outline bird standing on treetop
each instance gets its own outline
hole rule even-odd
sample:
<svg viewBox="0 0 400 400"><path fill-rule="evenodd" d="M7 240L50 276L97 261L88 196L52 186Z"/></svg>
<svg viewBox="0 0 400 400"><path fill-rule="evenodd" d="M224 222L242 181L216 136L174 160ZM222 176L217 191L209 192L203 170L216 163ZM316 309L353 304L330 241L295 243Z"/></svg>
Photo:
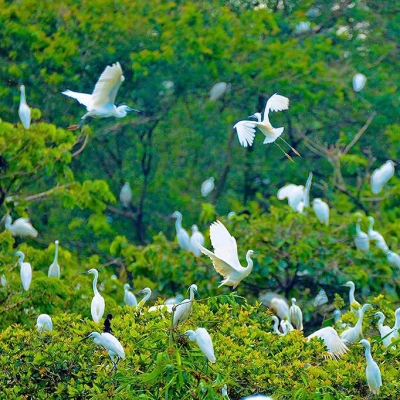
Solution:
<svg viewBox="0 0 400 400"><path fill-rule="evenodd" d="M368 252L369 248L369 238L368 234L362 231L361 230L360 225L361 219L359 218L357 219L356 230L356 236L354 237L354 241L356 246L358 250L365 252Z"/></svg>
<svg viewBox="0 0 400 400"><path fill-rule="evenodd" d="M296 305L296 299L292 297L292 304L289 310L289 318L290 322L295 328L299 330L303 330L303 317L302 312L299 306Z"/></svg>
<svg viewBox="0 0 400 400"><path fill-rule="evenodd" d="M12 236L16 236L25 237L27 236L35 238L38 234L37 230L33 227L28 218L19 218L15 220L13 224L11 224L12 220L12 216L8 215L7 214L5 224L5 228L11 232Z"/></svg>
<svg viewBox="0 0 400 400"><path fill-rule="evenodd" d="M128 290L130 289L130 284L125 284L124 287L124 301L125 305L130 306L137 306L138 303L136 298L134 294Z"/></svg>
<svg viewBox="0 0 400 400"><path fill-rule="evenodd" d="M67 90L61 93L67 96L72 97L87 108L87 113L83 115L79 124L68 127L69 130L75 130L80 128L86 118L91 117L105 118L110 117L122 118L126 116L128 111L134 111L140 113L140 111L124 105L116 107L114 103L119 88L125 79L119 61L111 66L107 66L97 82L92 94L80 93Z"/></svg>
<svg viewBox="0 0 400 400"><path fill-rule="evenodd" d="M38 316L36 326L39 332L40 331L52 330L53 326L51 318L48 314L42 314Z"/></svg>
<svg viewBox="0 0 400 400"><path fill-rule="evenodd" d="M328 204L321 199L319 198L315 198L312 203L314 211L319 221L324 224L328 226L329 224L329 208Z"/></svg>
<svg viewBox="0 0 400 400"><path fill-rule="evenodd" d="M55 254L53 262L50 266L48 272L48 277L53 277L60 278L60 267L58 263L58 248L59 242L57 239L55 242Z"/></svg>
<svg viewBox="0 0 400 400"><path fill-rule="evenodd" d="M197 257L201 256L201 251L198 245L199 244L203 246L204 244L204 238L203 234L199 231L197 225L193 224L195 225L192 225L192 235L190 238L191 250L193 254Z"/></svg>
<svg viewBox="0 0 400 400"><path fill-rule="evenodd" d="M371 353L371 348L370 344L366 339L362 339L359 343L363 345L365 349L365 355L367 363L366 370L366 376L368 385L370 390L372 394L379 394L379 390L382 385L381 373L379 368L377 364L373 359Z"/></svg>
<svg viewBox="0 0 400 400"><path fill-rule="evenodd" d="M189 299L185 299L180 303L172 307L175 309L173 317L173 326L175 327L180 323L185 322L189 317L192 311L192 308L194 300L194 295L196 291L197 293L197 285L193 284L188 289L190 294Z"/></svg>
<svg viewBox="0 0 400 400"><path fill-rule="evenodd" d="M30 263L26 262L24 262L25 255L22 251L18 251L14 254L19 257L19 258L18 262L20 266L20 275L22 284L25 291L28 291L31 283L32 277L32 267Z"/></svg>
<svg viewBox="0 0 400 400"><path fill-rule="evenodd" d="M94 297L93 297L91 305L91 312L92 318L94 322L98 323L102 317L104 313L105 307L105 303L104 299L100 294L97 288L98 275L98 271L97 270L93 268L86 272L82 273L83 274L94 274L93 285Z"/></svg>
<svg viewBox="0 0 400 400"><path fill-rule="evenodd" d="M359 310L361 306L360 303L355 300L355 286L354 282L350 281L349 281L342 285L343 286L348 287L350 288L349 293L349 301L350 309L353 313L357 315L359 314Z"/></svg>
<svg viewBox="0 0 400 400"><path fill-rule="evenodd" d="M368 230L368 234L369 238L376 246L377 247L386 252L387 250L388 252L389 248L387 245L385 240L381 234L373 229L374 223L375 222L374 218L370 216L368 218L370 222Z"/></svg>
<svg viewBox="0 0 400 400"><path fill-rule="evenodd" d="M378 324L377 322L378 327L384 347L388 347L391 343L393 338L394 339L395 339L394 334L394 330L392 330L389 326L383 325L383 323L385 319L385 315L381 312L378 312L373 315L379 317Z"/></svg>
<svg viewBox="0 0 400 400"><path fill-rule="evenodd" d="M125 183L121 189L120 194L120 201L124 208L129 208L130 204L131 206L132 198L132 191L129 182L125 182Z"/></svg>
<svg viewBox="0 0 400 400"><path fill-rule="evenodd" d="M196 341L201 350L208 360L212 363L216 363L212 341L210 336L205 328L197 328L195 331L191 330L186 331L185 333L191 341Z"/></svg>
<svg viewBox="0 0 400 400"><path fill-rule="evenodd" d="M175 211L172 215L172 217L176 219L175 223L176 233L177 238L179 247L183 250L191 251L191 247L189 234L187 232L182 226L182 215L179 211Z"/></svg>
<svg viewBox="0 0 400 400"><path fill-rule="evenodd" d="M20 102L18 113L21 121L25 129L29 129L30 128L31 118L31 110L26 101L25 86L21 84L20 89L21 93Z"/></svg>
<svg viewBox="0 0 400 400"><path fill-rule="evenodd" d="M356 325L353 327L349 328L342 332L340 336L343 341L348 344L354 344L358 342L363 335L362 330L362 324L365 312L369 308L373 306L370 304L364 304L360 310L358 319Z"/></svg>
<svg viewBox="0 0 400 400"><path fill-rule="evenodd" d="M206 255L210 257L213 262L215 270L225 278L218 287L223 285L232 286L234 290L242 280L250 274L253 268L253 261L251 260L251 256L255 252L252 250L248 250L246 255L247 267L243 268L240 264L236 241L223 224L219 221L214 221L210 227L210 234L211 242L214 248L214 253L213 253L199 244L200 250Z"/></svg>

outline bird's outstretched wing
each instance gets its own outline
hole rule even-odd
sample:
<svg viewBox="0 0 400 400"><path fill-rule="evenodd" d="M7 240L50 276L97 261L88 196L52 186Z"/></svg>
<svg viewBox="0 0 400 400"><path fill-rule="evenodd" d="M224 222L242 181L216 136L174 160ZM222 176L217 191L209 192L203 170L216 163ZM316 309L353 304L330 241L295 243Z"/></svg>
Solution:
<svg viewBox="0 0 400 400"><path fill-rule="evenodd" d="M89 107L91 103L92 97L92 95L83 93L75 92L68 90L65 91L61 93L65 95L71 97L75 99L81 104L86 105L84 106Z"/></svg>
<svg viewBox="0 0 400 400"><path fill-rule="evenodd" d="M286 97L277 94L273 94L267 101L264 113L264 118L263 122L268 121L269 121L268 117L269 111L280 111L285 110L289 108L289 99Z"/></svg>
<svg viewBox="0 0 400 400"><path fill-rule="evenodd" d="M253 143L255 135L256 129L255 130L256 125L253 121L249 121L245 120L244 121L240 121L236 124L234 125L234 129L237 129L236 130L240 144L244 147L251 146Z"/></svg>
<svg viewBox="0 0 400 400"><path fill-rule="evenodd" d="M242 268L239 261L236 241L234 237L230 235L229 231L226 228L220 221L216 221L211 224L210 229L210 236L211 242L214 248L215 255L236 270L240 271Z"/></svg>
<svg viewBox="0 0 400 400"><path fill-rule="evenodd" d="M111 66L107 66L103 73L101 75L95 86L94 90L92 94L92 107L100 107L104 105L109 103L114 104L115 100L118 90L125 78L124 78L121 67L119 61Z"/></svg>

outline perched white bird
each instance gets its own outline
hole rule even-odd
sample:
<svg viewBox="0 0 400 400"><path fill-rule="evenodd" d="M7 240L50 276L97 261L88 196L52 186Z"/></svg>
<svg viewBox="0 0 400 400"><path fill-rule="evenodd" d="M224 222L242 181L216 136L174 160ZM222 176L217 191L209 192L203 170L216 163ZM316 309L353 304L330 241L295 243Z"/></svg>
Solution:
<svg viewBox="0 0 400 400"><path fill-rule="evenodd" d="M91 303L91 312L92 318L94 322L98 323L102 317L104 313L105 307L105 303L104 299L100 294L97 288L98 275L98 271L97 270L93 268L86 272L82 273L83 274L92 274L94 275L93 284L93 288L94 296Z"/></svg>
<svg viewBox="0 0 400 400"><path fill-rule="evenodd" d="M189 234L187 232L182 226L182 215L179 211L175 211L172 215L172 217L176 219L175 224L177 238L179 247L183 250L191 251L191 247Z"/></svg>
<svg viewBox="0 0 400 400"><path fill-rule="evenodd" d="M367 309L373 306L370 304L364 304L360 310L358 319L356 325L353 327L351 327L342 332L340 336L343 341L347 344L354 344L358 342L363 335L362 330L362 326L364 315Z"/></svg>
<svg viewBox="0 0 400 400"><path fill-rule="evenodd" d="M394 332L393 333L394 338L397 339L399 338L400 334L400 308L397 308L395 312L395 324L393 328L392 328Z"/></svg>
<svg viewBox="0 0 400 400"><path fill-rule="evenodd" d="M208 360L212 363L216 363L212 341L210 336L205 328L197 328L195 331L191 330L186 331L185 333L191 341L196 341L201 350Z"/></svg>
<svg viewBox="0 0 400 400"><path fill-rule="evenodd" d="M129 182L125 182L125 183L121 189L120 194L120 201L124 208L129 208L132 202L132 191Z"/></svg>
<svg viewBox="0 0 400 400"><path fill-rule="evenodd" d="M258 301L270 309L281 319L289 319L289 306L286 298L274 292L268 292L259 295Z"/></svg>
<svg viewBox="0 0 400 400"><path fill-rule="evenodd" d="M364 87L367 79L364 74L358 73L353 76L352 85L353 83L353 88L355 92L360 92Z"/></svg>
<svg viewBox="0 0 400 400"><path fill-rule="evenodd" d="M302 312L299 306L296 305L296 299L292 297L292 304L289 310L289 318L290 322L295 328L299 330L303 330L303 317Z"/></svg>
<svg viewBox="0 0 400 400"><path fill-rule="evenodd" d="M400 255L396 253L391 251L387 251L386 254L388 263L392 266L400 268Z"/></svg>
<svg viewBox="0 0 400 400"><path fill-rule="evenodd" d="M365 349L365 355L367 363L366 370L366 376L368 385L370 390L372 394L379 394L380 387L382 386L381 372L377 364L373 359L371 353L371 348L370 343L366 339L362 339L359 343L363 345Z"/></svg>
<svg viewBox="0 0 400 400"><path fill-rule="evenodd" d="M329 225L329 208L328 204L321 199L319 198L315 198L312 203L314 211L318 219L322 224Z"/></svg>
<svg viewBox="0 0 400 400"><path fill-rule="evenodd" d="M143 294L144 295L142 299L140 301L137 306L137 309L139 309L143 307L145 303L149 300L152 294L152 290L148 287L144 288L139 294Z"/></svg>
<svg viewBox="0 0 400 400"><path fill-rule="evenodd" d="M289 184L279 189L277 195L278 199L281 200L287 198L289 206L296 212L303 213L303 209L309 207L309 194L312 182L313 175L310 171L305 187L302 185Z"/></svg>
<svg viewBox="0 0 400 400"><path fill-rule="evenodd" d="M10 231L12 235L12 236L16 236L25 237L27 236L35 238L38 234L37 230L33 227L28 218L19 218L15 220L13 224L11 224L12 220L12 216L8 215L6 217L5 225L6 229Z"/></svg>
<svg viewBox="0 0 400 400"><path fill-rule="evenodd" d="M60 267L58 263L58 248L59 242L57 239L55 242L55 254L53 262L50 266L48 272L48 277L53 277L60 278Z"/></svg>
<svg viewBox="0 0 400 400"><path fill-rule="evenodd" d="M49 330L51 331L53 328L53 326L51 318L48 314L42 314L38 316L36 326L39 332L40 331L44 331Z"/></svg>
<svg viewBox="0 0 400 400"><path fill-rule="evenodd" d="M115 369L118 362L115 361L115 357L118 357L120 359L125 359L125 353L123 348L121 344L116 337L111 334L107 332L103 333L93 332L86 338L92 338L95 344L100 345L107 350Z"/></svg>
<svg viewBox="0 0 400 400"><path fill-rule="evenodd" d="M274 315L273 317L272 315L272 319L274 323L273 326L273 332L278 335L281 336L285 335L279 331L279 321L278 317Z"/></svg>
<svg viewBox="0 0 400 400"><path fill-rule="evenodd" d="M369 238L368 234L362 231L361 230L360 226L361 218L357 219L356 230L356 236L354 237L354 241L357 249L364 252L368 252L369 248Z"/></svg>
<svg viewBox="0 0 400 400"><path fill-rule="evenodd" d="M186 321L189 317L192 311L192 308L194 300L194 295L196 291L197 293L197 285L193 284L188 289L190 294L189 299L185 299L180 303L174 306L175 307L175 311L173 317L173 326L175 327L180 323L182 323Z"/></svg>
<svg viewBox="0 0 400 400"><path fill-rule="evenodd" d="M192 225L192 235L190 238L191 250L193 254L197 257L201 256L201 251L198 245L199 244L203 246L204 244L204 237L200 231L198 229L197 225Z"/></svg>
<svg viewBox="0 0 400 400"><path fill-rule="evenodd" d="M211 242L214 248L214 253L213 253L199 244L200 250L206 255L210 257L213 262L215 270L224 277L219 287L223 285L232 286L234 290L242 280L250 274L253 268L253 262L251 259L251 255L255 252L252 250L248 250L246 255L247 267L243 268L240 264L236 241L223 224L219 221L214 221L210 227L210 234Z"/></svg>
<svg viewBox="0 0 400 400"><path fill-rule="evenodd" d="M314 300L314 307L319 307L327 303L328 303L328 298L324 289L321 289L317 295Z"/></svg>
<svg viewBox="0 0 400 400"><path fill-rule="evenodd" d="M21 84L20 88L21 94L20 99L20 103L18 113L21 121L25 129L29 129L30 128L31 118L31 110L26 101L25 86Z"/></svg>
<svg viewBox="0 0 400 400"><path fill-rule="evenodd" d="M371 181L371 190L374 194L378 194L389 180L394 174L395 170L395 164L392 160L387 160L381 167L377 169L372 173L370 183Z"/></svg>
<svg viewBox="0 0 400 400"><path fill-rule="evenodd" d="M293 325L289 322L289 320L284 319L280 321L280 326L283 332L283 335L285 335L294 330L294 329Z"/></svg>
<svg viewBox="0 0 400 400"><path fill-rule="evenodd" d="M315 332L307 337L307 339L309 342L312 338L317 337L323 340L328 352L332 358L336 358L337 359L341 357L346 353L347 353L348 349L346 345L338 335L335 329L331 327L325 327Z"/></svg>
<svg viewBox="0 0 400 400"><path fill-rule="evenodd" d="M214 177L210 177L210 178L204 181L203 182L201 186L201 193L203 197L206 197L214 188Z"/></svg>
<svg viewBox="0 0 400 400"><path fill-rule="evenodd" d="M80 128L86 118L91 117L105 118L110 117L122 118L126 116L129 111L141 112L124 105L116 107L114 103L119 88L125 79L119 61L111 66L107 66L97 82L92 94L80 93L67 90L61 93L67 96L74 98L80 103L86 106L87 112L81 119L81 122L77 125L72 125L67 129L74 130Z"/></svg>
<svg viewBox="0 0 400 400"><path fill-rule="evenodd" d="M224 95L225 92L230 89L230 84L229 84L225 82L219 82L215 84L214 84L210 90L209 95L209 100L211 101L215 101L217 100Z"/></svg>
<svg viewBox="0 0 400 400"><path fill-rule="evenodd" d="M306 33L311 30L310 25L310 21L302 21L298 23L297 23L295 28L294 33L299 35L302 34Z"/></svg>
<svg viewBox="0 0 400 400"><path fill-rule="evenodd" d="M134 306L136 307L138 303L136 298L134 294L128 290L130 289L130 284L124 284L124 301L125 305L130 306Z"/></svg>
<svg viewBox="0 0 400 400"><path fill-rule="evenodd" d="M25 256L23 252L19 251L18 250L15 254L15 255L20 257L19 258L18 262L20 266L20 275L22 284L25 291L28 291L32 280L32 267L30 263L24 261Z"/></svg>
<svg viewBox="0 0 400 400"><path fill-rule="evenodd" d="M354 282L350 281L349 281L342 285L349 288L349 300L350 310L357 315L359 314L359 310L361 307L360 303L359 302L355 300L355 286Z"/></svg>
<svg viewBox="0 0 400 400"><path fill-rule="evenodd" d="M378 327L384 347L388 347L391 343L393 338L394 340L395 338L394 333L393 335L394 330L389 327L390 326L383 325L383 323L385 319L385 315L381 312L377 312L373 315L380 318L379 319L377 323Z"/></svg>
<svg viewBox="0 0 400 400"><path fill-rule="evenodd" d="M385 240L381 234L373 229L374 223L374 218L370 216L368 218L370 222L369 224L368 233L369 238L376 246L377 247L386 252L387 250L388 252L389 248L387 245Z"/></svg>

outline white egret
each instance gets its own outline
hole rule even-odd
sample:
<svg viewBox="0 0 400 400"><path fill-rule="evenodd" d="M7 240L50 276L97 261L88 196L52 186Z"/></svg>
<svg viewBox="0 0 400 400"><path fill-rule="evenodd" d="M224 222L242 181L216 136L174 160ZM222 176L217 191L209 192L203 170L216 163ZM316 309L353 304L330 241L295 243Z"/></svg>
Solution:
<svg viewBox="0 0 400 400"><path fill-rule="evenodd" d="M286 319L284 319L280 321L280 326L283 332L283 335L285 335L294 330L294 328L292 324Z"/></svg>
<svg viewBox="0 0 400 400"><path fill-rule="evenodd" d="M30 128L31 118L31 110L26 101L25 86L21 84L20 88L21 94L20 99L20 103L18 113L21 121L25 129L29 129Z"/></svg>
<svg viewBox="0 0 400 400"><path fill-rule="evenodd" d="M292 304L289 310L289 318L290 322L295 328L299 330L303 330L303 315L301 310L299 306L296 305L296 299L292 297Z"/></svg>
<svg viewBox="0 0 400 400"><path fill-rule="evenodd" d="M39 332L40 331L44 331L49 330L51 331L53 328L53 326L51 318L48 314L42 314L38 316L36 326Z"/></svg>
<svg viewBox="0 0 400 400"><path fill-rule="evenodd" d="M349 300L350 310L357 315L359 314L359 310L361 307L360 303L359 302L355 300L355 286L354 282L350 281L349 281L342 285L349 288Z"/></svg>
<svg viewBox="0 0 400 400"><path fill-rule="evenodd" d="M387 251L386 254L388 263L392 266L400 268L400 255L392 251Z"/></svg>
<svg viewBox="0 0 400 400"><path fill-rule="evenodd" d="M20 266L20 275L22 284L25 291L28 291L32 280L32 267L30 263L26 262L24 262L25 255L22 251L18 251L13 255L19 256L19 258L18 262Z"/></svg>
<svg viewBox="0 0 400 400"><path fill-rule="evenodd" d="M359 218L357 219L356 230L356 236L354 237L354 241L357 249L364 252L368 252L369 248L369 238L368 234L362 231L361 230L360 225L361 219Z"/></svg>
<svg viewBox="0 0 400 400"><path fill-rule="evenodd" d="M125 353L123 348L121 344L116 337L111 334L107 332L101 333L96 332L92 332L87 338L92 338L95 344L100 345L107 350L115 369L117 365L117 363L114 358L117 357L120 359L125 359Z"/></svg>
<svg viewBox="0 0 400 400"><path fill-rule="evenodd" d="M353 327L351 327L342 332L340 336L343 341L347 344L354 344L358 342L363 335L362 330L362 326L364 315L367 309L373 306L370 304L364 304L360 310L359 312L359 316L356 325Z"/></svg>
<svg viewBox="0 0 400 400"><path fill-rule="evenodd" d="M116 107L114 103L119 88L125 79L119 61L111 66L107 66L97 82L92 94L80 93L67 90L61 93L67 96L71 97L75 99L86 107L87 113L83 115L79 124L70 126L68 129L75 130L81 127L87 117L93 117L104 118L111 117L122 118L126 116L129 111L141 112L139 110L133 109L125 105L123 105Z"/></svg>
<svg viewBox="0 0 400 400"><path fill-rule="evenodd" d="M294 33L299 35L302 34L306 33L311 30L310 25L310 21L302 21L298 23L297 24L295 28Z"/></svg>
<svg viewBox="0 0 400 400"><path fill-rule="evenodd" d="M60 267L58 263L58 250L59 242L57 239L55 242L55 254L53 262L50 266L48 272L48 277L53 277L60 278Z"/></svg>
<svg viewBox="0 0 400 400"><path fill-rule="evenodd" d="M313 209L317 217L317 218L322 224L329 225L329 208L328 204L321 199L319 198L315 198L312 203L313 205Z"/></svg>
<svg viewBox="0 0 400 400"><path fill-rule="evenodd" d="M355 92L360 92L364 87L367 79L364 74L358 73L354 75L352 80L353 88Z"/></svg>
<svg viewBox="0 0 400 400"><path fill-rule="evenodd" d="M321 289L317 295L314 300L314 307L319 307L327 303L328 303L328 298L324 289Z"/></svg>
<svg viewBox="0 0 400 400"><path fill-rule="evenodd" d="M214 177L210 177L210 178L204 181L203 182L201 186L201 193L203 197L206 197L214 188Z"/></svg>
<svg viewBox="0 0 400 400"><path fill-rule="evenodd" d="M337 359L343 356L348 350L347 346L339 336L335 329L331 327L326 327L321 329L320 329L307 337L307 339L309 342L312 338L317 337L323 340L326 348L331 357Z"/></svg>
<svg viewBox="0 0 400 400"><path fill-rule="evenodd" d="M395 170L395 164L392 160L388 160L379 168L373 171L370 182L371 182L371 190L374 194L378 194L389 180L394 174Z"/></svg>
<svg viewBox="0 0 400 400"><path fill-rule="evenodd" d="M190 238L191 250L193 254L197 257L201 256L201 251L198 245L199 244L203 246L204 244L204 238L203 234L199 231L197 225L192 225L192 234Z"/></svg>
<svg viewBox="0 0 400 400"><path fill-rule="evenodd" d="M183 296L180 294L179 294L174 297L166 299L164 304L169 305L173 305L178 304L183 300Z"/></svg>
<svg viewBox="0 0 400 400"><path fill-rule="evenodd" d="M258 299L261 303L270 309L281 319L289 319L289 307L286 298L276 293L272 292L266 292L268 293L261 294Z"/></svg>
<svg viewBox="0 0 400 400"><path fill-rule="evenodd" d="M369 224L368 233L369 238L376 246L377 247L386 252L387 251L389 250L389 247L388 247L384 238L380 233L374 230L373 231L374 221L375 223L374 218L370 216L368 218L370 222Z"/></svg>
<svg viewBox="0 0 400 400"><path fill-rule="evenodd" d="M120 194L120 198L119 196L120 201L124 208L129 208L132 202L132 191L129 182L125 182L125 183L121 189Z"/></svg>
<svg viewBox="0 0 400 400"><path fill-rule="evenodd" d="M367 363L366 370L366 377L369 388L372 394L379 394L380 387L382 386L381 372L377 364L373 359L371 353L371 348L370 343L366 339L362 339L359 343L363 345L365 349L365 355Z"/></svg>
<svg viewBox="0 0 400 400"><path fill-rule="evenodd" d="M196 341L201 350L208 360L212 363L216 363L216 358L215 358L213 346L211 338L209 334L205 328L197 328L195 331L191 330L185 331L185 336L186 334L191 341Z"/></svg>
<svg viewBox="0 0 400 400"><path fill-rule="evenodd" d="M278 190L277 196L279 200L288 199L288 204L294 211L298 212L302 212L304 205L304 186L302 185L288 184Z"/></svg>
<svg viewBox="0 0 400 400"><path fill-rule="evenodd" d="M146 287L140 292L138 293L144 295L142 299L140 301L137 306L137 309L139 309L143 307L145 303L149 300L152 294L152 290L148 287Z"/></svg>
<svg viewBox="0 0 400 400"><path fill-rule="evenodd" d="M105 308L105 303L104 299L100 294L97 288L98 275L98 271L93 268L88 271L81 274L92 274L94 275L93 282L93 288L94 296L91 303L91 312L92 318L94 322L98 323L103 316Z"/></svg>
<svg viewBox="0 0 400 400"><path fill-rule="evenodd" d="M0 278L0 282L1 286L5 287L7 284L7 280L5 275L3 273Z"/></svg>
<svg viewBox="0 0 400 400"><path fill-rule="evenodd" d="M222 97L227 90L230 89L230 84L229 84L225 82L219 82L215 84L214 84L210 90L209 95L209 100L211 101L215 101Z"/></svg>
<svg viewBox="0 0 400 400"><path fill-rule="evenodd" d="M214 253L213 253L199 244L199 247L203 253L211 258L215 270L224 277L219 287L223 285L232 286L234 290L242 280L250 274L253 268L253 261L251 260L251 256L255 252L252 250L248 250L246 255L247 267L243 268L240 264L236 241L223 224L219 221L214 221L210 227L210 234L211 242L214 248Z"/></svg>
<svg viewBox="0 0 400 400"><path fill-rule="evenodd" d="M274 315L273 317L272 315L272 319L274 323L273 326L273 332L278 335L281 336L285 335L279 331L279 321L278 317Z"/></svg>
<svg viewBox="0 0 400 400"><path fill-rule="evenodd" d="M189 317L192 311L192 307L193 305L195 292L197 292L197 284L193 284L188 287L189 293L189 299L185 299L180 303L174 306L175 310L173 317L173 326L175 327L180 323L182 323L186 321Z"/></svg>
<svg viewBox="0 0 400 400"><path fill-rule="evenodd" d="M391 343L393 338L395 338L393 334L394 330L392 330L389 326L385 325L383 325L383 323L385 319L385 315L381 312L378 312L373 315L379 318L379 319L377 323L378 327L384 347L388 347Z"/></svg>
<svg viewBox="0 0 400 400"><path fill-rule="evenodd" d="M400 335L400 331L399 333L400 327L400 308L397 308L395 312L395 324L393 328L393 337L396 339L398 339Z"/></svg>
<svg viewBox="0 0 400 400"><path fill-rule="evenodd" d="M221 391L221 393L223 397L223 399L227 400L231 400L230 399L228 395L227 389L227 385L225 383Z"/></svg>
<svg viewBox="0 0 400 400"><path fill-rule="evenodd" d="M191 247L189 234L187 232L182 226L182 215L179 211L175 211L172 215L172 217L176 219L175 224L177 238L179 247L183 250L191 251Z"/></svg>
<svg viewBox="0 0 400 400"><path fill-rule="evenodd" d="M37 230L33 227L28 218L19 218L12 223L12 218L9 214L8 216L7 214L5 224L6 229L10 231L13 237L14 236L27 237L27 236L35 238L38 234Z"/></svg>
<svg viewBox="0 0 400 400"><path fill-rule="evenodd" d="M296 154L300 156L300 154L282 138L280 137L284 130L284 127L277 128L273 128L269 120L269 111L281 111L289 109L289 98L277 94L273 94L268 100L265 107L263 120L261 113L255 113L252 117L257 118L257 121L239 121L234 127L237 132L240 144L245 147L252 144L254 139L256 126L265 135L264 144L275 143L285 155L288 158L293 161L291 157L275 142L279 138L293 150Z"/></svg>
<svg viewBox="0 0 400 400"><path fill-rule="evenodd" d="M136 307L138 303L136 298L134 294L128 290L130 289L130 284L124 284L124 301L125 305L130 306L134 306Z"/></svg>

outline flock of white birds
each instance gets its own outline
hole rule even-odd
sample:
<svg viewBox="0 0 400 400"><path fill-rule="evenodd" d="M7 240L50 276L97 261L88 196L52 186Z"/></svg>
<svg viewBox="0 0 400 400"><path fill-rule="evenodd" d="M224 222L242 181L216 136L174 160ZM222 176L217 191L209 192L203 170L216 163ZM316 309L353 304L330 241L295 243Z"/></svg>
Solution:
<svg viewBox="0 0 400 400"><path fill-rule="evenodd" d="M204 247L204 237L196 225L192 226L191 237L182 226L182 214L176 210L171 216L176 219L175 225L178 244L182 250L191 251L198 258L202 253L211 258L215 271L224 277L220 285L230 286L234 289L250 274L253 268L252 256L255 252L249 249L246 254L247 267L240 265L236 240L219 220L210 225L210 237L214 252ZM330 356L338 359L348 351L348 346L360 342L365 348L367 382L372 394L377 394L382 384L380 370L371 355L370 343L362 337L362 325L365 312L372 306L368 303L361 306L355 299L355 284L350 281L345 284L350 288L349 296L350 310L359 316L355 327L349 327L341 323L339 310L336 310L336 325L346 329L339 335L333 327L323 328L308 336L307 340L317 337L323 340ZM125 105L115 106L115 101L118 90L124 80L121 65L117 62L111 66L107 66L96 84L92 94L79 93L68 90L61 93L75 99L86 107L87 111L77 125L72 125L67 129L74 130L80 128L89 117L105 118L110 117L122 118L130 111L141 112ZM274 128L269 119L269 111L281 111L289 109L289 98L274 93L268 100L263 114L255 113L247 119L234 124L240 144L245 147L253 145L257 127L265 137L263 144L275 143L292 162L293 160L276 141L279 139L300 157L299 152L282 138L284 127ZM273 293L265 302L277 316L273 316L273 332L280 336L288 334L294 329L303 330L303 313L293 297L290 308L283 297ZM370 241L386 253L389 263L400 268L400 256L389 249L382 235L378 232L373 230L374 218L369 216L370 223L368 233L362 232L360 226L361 219L357 222L354 240L357 250L369 251ZM303 213L310 205L310 192L313 174L310 173L305 186L301 185L289 184L280 189L277 194L279 200L288 199L289 206L296 212ZM163 305L150 307L147 311L152 312L164 309L173 313L173 327L183 324L191 314L197 286L193 284L188 289L190 294L188 299L176 298L170 299ZM115 368L119 359L125 359L125 352L119 340L109 332L93 332L87 337L93 339L95 343L104 347L108 352ZM210 362L216 363L212 341L205 327L185 332L189 339L195 341ZM5 219L5 227L14 236L35 238L38 233L27 218L18 218L13 224L11 216L7 215ZM371 189L374 194L379 193L394 174L394 161L388 160L383 166L375 170L371 177ZM395 311L395 324L393 328L382 325L385 317L380 311L374 315L379 318L378 327L385 347L391 346L392 340L398 338L400 325L400 308ZM105 309L105 302L97 287L98 272L95 268L83 273L94 275L93 284L94 295L91 305L92 318L97 324L102 319ZM143 299L138 303L134 294L130 290L129 284L124 284L124 301L127 306L136 308L139 312L151 295L151 288L142 289ZM32 265L24 260L25 256L20 250L14 254L19 257L20 272L23 289L28 291L32 278ZM318 219L322 224L329 225L329 205L319 197L312 200L312 207ZM22 84L19 116L25 129L30 129L31 111L26 101L25 88ZM129 208L133 198L130 184L126 181L120 192L120 202L124 208ZM231 88L224 81L213 86L210 92L210 100L215 101ZM60 278L61 272L58 262L58 249L59 241L55 241L55 258L48 271L48 277ZM37 319L37 327L40 331L53 329L50 315L42 314ZM214 178L210 177L201 185L201 195L208 196L214 188ZM361 90L365 84L366 78L361 74L356 74L353 79L353 85L355 92ZM323 289L316 299L315 305L328 301ZM253 399L272 399L263 395L256 395ZM222 391L223 397L229 399L226 386ZM1 281L3 285L7 284L6 278L3 274Z"/></svg>

